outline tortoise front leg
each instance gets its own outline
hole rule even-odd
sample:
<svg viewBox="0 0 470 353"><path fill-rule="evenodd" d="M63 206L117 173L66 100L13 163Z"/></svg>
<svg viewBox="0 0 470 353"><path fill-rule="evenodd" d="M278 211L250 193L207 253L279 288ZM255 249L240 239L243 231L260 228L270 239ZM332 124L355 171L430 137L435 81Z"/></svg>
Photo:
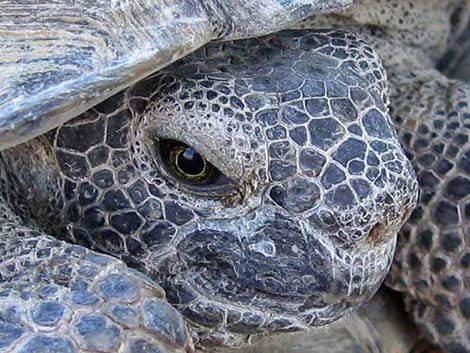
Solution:
<svg viewBox="0 0 470 353"><path fill-rule="evenodd" d="M421 192L418 206L400 234L395 261L387 283L394 288L406 293L407 306L426 338L442 347L449 353L461 353L470 352L470 267L470 86L463 82L449 79L433 69L417 69L402 73L395 73L392 68L390 72L392 95L392 116L396 123L400 139L417 172Z"/></svg>
<svg viewBox="0 0 470 353"><path fill-rule="evenodd" d="M57 353L102 352L138 353L193 352L193 346L182 317L165 299L162 288L143 275L129 268L122 262L114 258L96 253L80 246L71 245L39 232L8 221L0 222L0 352L17 353Z"/></svg>

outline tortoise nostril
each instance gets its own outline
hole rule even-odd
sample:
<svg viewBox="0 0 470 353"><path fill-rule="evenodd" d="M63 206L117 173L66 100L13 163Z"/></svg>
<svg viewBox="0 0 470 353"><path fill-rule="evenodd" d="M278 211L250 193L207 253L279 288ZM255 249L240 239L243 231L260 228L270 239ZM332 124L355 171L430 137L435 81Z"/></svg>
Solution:
<svg viewBox="0 0 470 353"><path fill-rule="evenodd" d="M296 213L301 213L313 208L317 203L321 195L319 187L314 183L302 177L296 177L273 187L270 192L270 196L274 202L288 211Z"/></svg>

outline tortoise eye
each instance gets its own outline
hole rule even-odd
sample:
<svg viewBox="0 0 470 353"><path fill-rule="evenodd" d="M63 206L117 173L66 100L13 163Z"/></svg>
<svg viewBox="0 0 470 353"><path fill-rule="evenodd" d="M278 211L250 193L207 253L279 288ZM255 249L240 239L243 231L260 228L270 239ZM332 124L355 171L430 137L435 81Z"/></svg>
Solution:
<svg viewBox="0 0 470 353"><path fill-rule="evenodd" d="M235 183L224 175L193 148L179 141L168 139L159 139L158 144L159 154L160 160L167 175L192 191L208 192L218 194L227 194L228 191L233 191L236 186Z"/></svg>
<svg viewBox="0 0 470 353"><path fill-rule="evenodd" d="M181 179L190 183L199 184L207 182L219 172L198 153L192 148L184 144L184 143L172 140L164 140L160 142L160 153L168 168Z"/></svg>

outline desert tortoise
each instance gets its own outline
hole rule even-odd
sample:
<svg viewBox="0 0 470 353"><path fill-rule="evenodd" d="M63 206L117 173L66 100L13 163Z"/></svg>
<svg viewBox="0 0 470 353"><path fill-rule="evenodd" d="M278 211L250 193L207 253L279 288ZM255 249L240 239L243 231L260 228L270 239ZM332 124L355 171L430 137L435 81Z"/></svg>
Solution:
<svg viewBox="0 0 470 353"><path fill-rule="evenodd" d="M87 112L44 135L2 152L4 208L2 278L5 346L26 352L48 346L59 351L117 351L172 349L193 349L180 315L162 299L164 292L141 273L151 277L164 287L168 299L185 317L192 336L199 346L243 344L254 333L289 331L330 323L352 310L375 293L391 264L396 234L415 206L417 191L414 172L399 144L388 117L387 79L380 60L367 43L355 34L337 29L309 29L327 26L351 29L375 45L391 73L392 113L396 121L407 117L395 112L410 109L409 96L396 92L416 85L401 85L401 70L419 60L392 62L379 44L390 45L390 38L376 33L387 19L387 4L399 14L411 3L363 3L343 14L312 18L300 26L308 30L287 31L257 39L211 44L116 95ZM450 350L465 352L465 311L454 305L441 317L459 326L448 332L441 332L442 323L435 324L429 307L408 295L411 310L421 305L423 332ZM412 255L400 258L390 282L404 291L414 288L407 277L423 275L412 266ZM419 134L403 131L399 130L410 157L415 145L406 144ZM453 119L466 119L463 99L459 98ZM466 156L447 157L466 167ZM379 23L363 25L360 18L376 18ZM416 213L408 227L414 241ZM466 95L466 85L458 83L456 94ZM434 215L452 208L432 212L421 203L421 208ZM410 251L402 240L399 254ZM124 262L100 255L96 251L113 255ZM442 78L429 68L427 77ZM45 234L80 245L70 245ZM455 128L467 129L463 122Z"/></svg>

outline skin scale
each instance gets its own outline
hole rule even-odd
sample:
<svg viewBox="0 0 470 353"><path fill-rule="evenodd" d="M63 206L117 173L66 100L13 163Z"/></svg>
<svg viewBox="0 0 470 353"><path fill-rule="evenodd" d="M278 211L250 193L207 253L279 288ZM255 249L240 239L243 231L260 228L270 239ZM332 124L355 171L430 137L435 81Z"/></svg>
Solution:
<svg viewBox="0 0 470 353"><path fill-rule="evenodd" d="M129 351L143 345L191 350L182 317L198 346L242 345L252 333L286 332L327 324L345 315L375 294L390 267L397 233L415 206L417 191L416 177L395 135L387 113L386 77L376 53L354 34L335 30L315 31L287 31L265 38L229 43L216 43L204 48L45 135L1 153L8 177L8 197L24 219L33 219L41 230L83 247L72 246L29 231L11 222L3 226L3 247L8 255L2 266L8 300L22 300L16 309L30 311L37 320L11 324L8 344L27 350L45 343L45 336L31 333L35 328L46 326L54 333L55 344L84 350ZM214 189L195 188L169 174L157 146L166 139L179 140L191 145L231 180L214 194ZM183 316L161 301L152 298L149 291L158 292L158 285L144 284L117 259L99 257L94 251L108 253L154 279L165 289L168 300ZM27 260L32 253L38 254L31 270ZM28 297L15 287L23 281ZM21 192L28 184L28 194Z"/></svg>
<svg viewBox="0 0 470 353"><path fill-rule="evenodd" d="M391 18L397 21L401 20L400 13L404 13L410 3L405 3L404 7L395 6L396 11L382 11L390 8L379 2L376 8L367 2L359 2L369 7L353 7L351 12L342 14L340 19L334 17L322 22L315 18L308 26L317 25L340 26L361 34L380 54L389 72L391 84L391 92L392 106L403 110L405 116L409 115L409 107L413 105L408 100L410 96L401 90L397 91L397 87L417 89L417 92L410 92L420 99L436 100L437 107L427 110L419 110L413 113L431 123L440 118L434 116L434 112L440 111L439 106L443 103L436 98L435 89L432 85L443 87L449 86L449 93L442 94L442 97L450 97L450 104L446 101L446 109L450 109L448 113L452 115L450 118L462 119L461 128L465 132L465 106L461 102L469 101L466 97L468 90L465 85L457 82L454 89L453 83L431 69L432 61L425 59L436 48L438 48L434 53L437 58L446 48L445 40L449 32L441 29L449 27L449 19L445 15L449 13L453 6L447 5L433 7L441 15L436 15L436 12L427 12L417 5L411 13L427 14L421 17L425 23L431 19L442 18L441 27L432 27L426 34L431 34L432 40L423 41L423 43L435 43L435 48L417 48L410 44L414 35L423 35L420 31L402 32L394 33L393 31L382 33L376 30L385 24L389 24ZM450 309L444 311L444 315L435 310L436 306L420 307L421 317L415 317L420 324L420 327L427 337L442 345L450 352L460 352L465 351L465 338L461 339L460 333L465 331L465 286L458 283L462 275L457 271L465 270L465 247L458 245L455 251L450 251L448 246L444 245L448 232L438 230L442 225L433 226L432 244L441 245L440 247L432 245L432 251L428 256L429 249L415 247L417 238L422 237L419 232L419 225L429 220L434 223L432 216L439 213L431 208L421 222L419 216L411 221L404 232L405 241L401 241L399 256L403 259L395 268L390 281L392 285L397 277L402 278L403 283L395 287L408 293L408 304L411 309L419 307L419 302L434 302L440 298L441 302L446 298L451 298ZM410 250L418 251L420 257L431 262L438 256L447 268L447 262L456 264L455 268L457 272L451 273L442 269L432 272L430 282L434 282L437 286L425 288L424 295L422 289L416 288L414 284L423 282L413 282L409 276L424 276L424 284L431 273L425 268L421 271L416 271L416 268L408 267L414 263L408 259L414 258L407 256ZM431 195L433 190L445 187L447 180L451 180L465 173L465 150L463 147L457 156L447 155L447 160L456 161L455 176L443 179L442 184L431 184ZM456 289L444 287L450 283L444 280L453 276L457 281L457 286L460 291L456 296L449 296L449 292ZM414 159L414 145L406 142L405 146L408 153L413 159L418 171L425 174L420 168L419 159ZM406 141L406 130L413 136L420 135L409 127L400 131L400 137ZM386 48L390 43L394 43L394 51L398 48L404 52L403 56L397 55L389 55L393 52ZM458 200L461 200L464 209L460 227L465 231L465 198L458 196ZM448 141L459 134L461 130L456 130L445 137ZM411 16L411 25L423 32L423 27L419 27L419 23L412 22L416 17ZM403 122L395 109L392 114L399 125ZM444 291L444 296L430 298L430 295L434 296L436 291ZM373 18L378 22L367 23L362 17ZM408 77L402 73L410 69L413 74ZM431 88L427 88L425 84L431 76ZM454 327L449 331L442 331L442 327ZM446 197L453 198L452 194L446 191ZM410 236L406 237L407 228L411 230ZM457 115L452 112L452 107L456 107ZM422 67L427 61L430 68ZM395 2L390 2L392 8ZM408 97L405 103L403 97ZM407 58L407 60L400 60L400 58ZM421 202L427 203L424 198ZM401 41L397 43L397 38ZM399 43L404 43L403 47ZM425 89L430 89L428 93Z"/></svg>

